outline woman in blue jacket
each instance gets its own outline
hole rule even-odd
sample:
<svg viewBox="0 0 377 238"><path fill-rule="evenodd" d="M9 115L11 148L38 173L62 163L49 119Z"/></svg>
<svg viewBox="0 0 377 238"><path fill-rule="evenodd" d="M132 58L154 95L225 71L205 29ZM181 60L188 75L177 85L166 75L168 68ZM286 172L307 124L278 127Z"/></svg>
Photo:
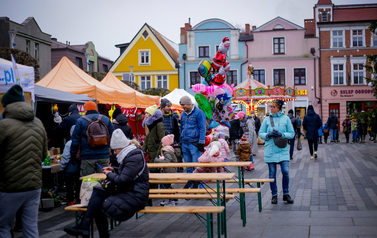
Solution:
<svg viewBox="0 0 377 238"><path fill-rule="evenodd" d="M282 137L287 139L291 139L295 136L295 132L292 125L291 121L287 115L286 117L282 111L283 101L277 99L272 102L270 116L266 118L263 122L261 127L259 131L259 135L261 139L265 140L264 159L268 165L269 169L269 178L276 179L270 183L270 187L272 194L271 204L277 204L277 193L276 170L277 164L280 164L281 170L283 177L282 185L283 191L283 200L291 204L294 202L289 193L289 161L290 163L289 147L281 148L275 145L273 137ZM273 122L274 126L271 125L271 121L270 117L272 117Z"/></svg>

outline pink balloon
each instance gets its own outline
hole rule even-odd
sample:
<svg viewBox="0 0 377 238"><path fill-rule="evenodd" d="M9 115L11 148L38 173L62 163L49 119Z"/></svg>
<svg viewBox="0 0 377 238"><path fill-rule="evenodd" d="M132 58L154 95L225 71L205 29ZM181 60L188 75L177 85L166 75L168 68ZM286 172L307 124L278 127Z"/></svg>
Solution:
<svg viewBox="0 0 377 238"><path fill-rule="evenodd" d="M216 86L212 85L211 86L207 86L206 88L206 92L207 96L216 96L222 94L226 93L225 92L224 90Z"/></svg>
<svg viewBox="0 0 377 238"><path fill-rule="evenodd" d="M192 85L192 91L196 93L202 93L206 91L206 85L202 84L194 84L196 85Z"/></svg>

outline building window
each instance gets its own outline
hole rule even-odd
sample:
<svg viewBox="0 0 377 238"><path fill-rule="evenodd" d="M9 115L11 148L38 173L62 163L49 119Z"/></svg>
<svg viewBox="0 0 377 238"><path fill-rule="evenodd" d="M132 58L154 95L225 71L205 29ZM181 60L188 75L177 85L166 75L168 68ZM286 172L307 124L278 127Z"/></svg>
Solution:
<svg viewBox="0 0 377 238"><path fill-rule="evenodd" d="M342 64L334 64L333 67L333 84L336 85L343 85L344 83L344 65Z"/></svg>
<svg viewBox="0 0 377 238"><path fill-rule="evenodd" d="M38 61L39 59L39 43L35 43L35 57Z"/></svg>
<svg viewBox="0 0 377 238"><path fill-rule="evenodd" d="M209 46L199 46L199 57L209 57Z"/></svg>
<svg viewBox="0 0 377 238"><path fill-rule="evenodd" d="M198 72L190 72L190 85L200 84L201 82L201 78Z"/></svg>
<svg viewBox="0 0 377 238"><path fill-rule="evenodd" d="M122 75L123 81L131 81L130 78L130 74L124 74Z"/></svg>
<svg viewBox="0 0 377 238"><path fill-rule="evenodd" d="M148 50L140 50L139 53L139 61L140 65L150 65L150 51Z"/></svg>
<svg viewBox="0 0 377 238"><path fill-rule="evenodd" d="M107 74L108 70L108 65L104 64L103 65L103 72L106 72Z"/></svg>
<svg viewBox="0 0 377 238"><path fill-rule="evenodd" d="M306 74L305 69L301 68L302 69L294 69L294 85L306 85Z"/></svg>
<svg viewBox="0 0 377 238"><path fill-rule="evenodd" d="M76 65L81 69L83 69L83 65L82 58L76 57Z"/></svg>
<svg viewBox="0 0 377 238"><path fill-rule="evenodd" d="M353 64L353 84L364 84L364 69L363 64Z"/></svg>
<svg viewBox="0 0 377 238"><path fill-rule="evenodd" d="M285 85L285 69L274 69L274 85L277 86L281 86Z"/></svg>
<svg viewBox="0 0 377 238"><path fill-rule="evenodd" d="M89 72L94 72L94 62L93 61L89 61Z"/></svg>
<svg viewBox="0 0 377 238"><path fill-rule="evenodd" d="M373 42L373 46L377 46L377 33L372 34L374 33L371 34L372 40L371 41Z"/></svg>
<svg viewBox="0 0 377 238"><path fill-rule="evenodd" d="M254 79L259 82L263 84L265 84L265 70L254 70Z"/></svg>
<svg viewBox="0 0 377 238"><path fill-rule="evenodd" d="M278 38L273 38L274 52L274 54L285 54L285 41L284 37L280 37Z"/></svg>
<svg viewBox="0 0 377 238"><path fill-rule="evenodd" d="M226 83L229 85L234 84L236 87L237 83L237 71L235 70L229 70L227 74L226 75Z"/></svg>
<svg viewBox="0 0 377 238"><path fill-rule="evenodd" d="M362 30L352 30L352 44L354 47L357 46L363 46L363 34Z"/></svg>
<svg viewBox="0 0 377 238"><path fill-rule="evenodd" d="M343 47L343 31L333 31L332 33L332 37L333 47Z"/></svg>
<svg viewBox="0 0 377 238"><path fill-rule="evenodd" d="M151 86L151 80L150 76L142 76L140 77L141 79L141 90L149 89Z"/></svg>
<svg viewBox="0 0 377 238"><path fill-rule="evenodd" d="M328 20L328 13L326 12L322 12L322 22L327 22Z"/></svg>
<svg viewBox="0 0 377 238"><path fill-rule="evenodd" d="M30 54L30 40L26 40L26 52Z"/></svg>
<svg viewBox="0 0 377 238"><path fill-rule="evenodd" d="M157 78L157 87L159 88L163 88L168 89L168 81L167 77L168 79L167 75L158 75Z"/></svg>

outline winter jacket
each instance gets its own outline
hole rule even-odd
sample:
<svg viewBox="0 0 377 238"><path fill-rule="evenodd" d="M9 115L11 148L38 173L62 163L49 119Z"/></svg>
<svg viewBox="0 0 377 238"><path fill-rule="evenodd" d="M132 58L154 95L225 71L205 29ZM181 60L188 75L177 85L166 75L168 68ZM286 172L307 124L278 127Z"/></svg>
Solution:
<svg viewBox="0 0 377 238"><path fill-rule="evenodd" d="M205 141L206 129L206 117L203 111L193 105L194 109L189 115L185 112L182 113L181 120L181 131L180 142L181 144L185 143L189 143L198 142L203 145Z"/></svg>
<svg viewBox="0 0 377 238"><path fill-rule="evenodd" d="M128 139L132 140L134 138L133 135L131 128L127 123L128 123L128 119L127 119L126 115L122 114L118 114L114 119L113 122L114 130L120 128Z"/></svg>
<svg viewBox="0 0 377 238"><path fill-rule="evenodd" d="M242 138L243 133L244 133L242 128L241 127L240 119L235 119L230 122L230 126L231 126L229 130L230 140L231 141Z"/></svg>
<svg viewBox="0 0 377 238"><path fill-rule="evenodd" d="M330 117L329 117L327 122L330 129L338 129L337 122L338 124L338 119L335 115L334 112L331 112L331 113Z"/></svg>
<svg viewBox="0 0 377 238"><path fill-rule="evenodd" d="M61 163L61 170L64 171L71 158L70 151L72 141L70 139L65 145L62 156ZM74 130L73 126L70 130L70 136L72 136Z"/></svg>
<svg viewBox="0 0 377 238"><path fill-rule="evenodd" d="M293 113L288 113L288 115L287 115L290 119L295 132L296 133L298 132L298 128L299 128L298 124L298 120L293 116Z"/></svg>
<svg viewBox="0 0 377 238"><path fill-rule="evenodd" d="M259 130L261 126L261 123L260 118L259 118L256 116L254 117L253 118L255 122L255 130L258 135Z"/></svg>
<svg viewBox="0 0 377 238"><path fill-rule="evenodd" d="M360 121L359 134L361 135L365 135L363 136L367 135L367 124L365 120L363 119L361 119Z"/></svg>
<svg viewBox="0 0 377 238"><path fill-rule="evenodd" d="M252 152L250 145L248 141L241 141L238 147L237 148L236 155L239 155L239 161L250 161L250 156Z"/></svg>
<svg viewBox="0 0 377 238"><path fill-rule="evenodd" d="M230 151L228 143L223 139L219 139L219 141L221 144L221 154L224 159L229 159L229 155Z"/></svg>
<svg viewBox="0 0 377 238"><path fill-rule="evenodd" d="M163 151L163 153L164 159L162 159L158 156L155 158L154 163L178 163L178 161L174 153L172 152L167 151ZM175 173L177 172L177 168L163 168L162 171L164 173Z"/></svg>
<svg viewBox="0 0 377 238"><path fill-rule="evenodd" d="M171 109L169 114L164 114L163 117L162 123L164 124L165 130L167 134L174 134L174 141L178 143L180 138L180 132L177 118L174 115Z"/></svg>
<svg viewBox="0 0 377 238"><path fill-rule="evenodd" d="M345 119L342 124L342 126L347 128L347 133L351 133L352 129L351 131L351 121L352 120L348 119L349 120Z"/></svg>
<svg viewBox="0 0 377 238"><path fill-rule="evenodd" d="M318 129L322 126L322 122L318 114L316 114L314 110L310 109L309 109L307 113L304 117L303 123L303 127L306 132L306 138L309 140L317 140L318 138Z"/></svg>
<svg viewBox="0 0 377 238"><path fill-rule="evenodd" d="M258 153L257 135L257 134L255 131L255 120L251 117L249 117L246 122L246 127L249 129L247 133L244 129L244 131L247 136L247 140L251 146L252 154L257 155Z"/></svg>
<svg viewBox="0 0 377 238"><path fill-rule="evenodd" d="M323 126L321 126L318 130L318 136L320 137L324 135L323 132Z"/></svg>
<svg viewBox="0 0 377 238"><path fill-rule="evenodd" d="M148 151L149 155L149 163L154 163L155 158L159 155L160 152L162 147L161 140L165 135L165 130L164 126L162 122L162 114L161 110L157 110L153 115L148 118L146 122L146 126L148 127L149 132L145 139L143 146L143 150L144 152Z"/></svg>
<svg viewBox="0 0 377 238"><path fill-rule="evenodd" d="M220 162L224 162L224 158L222 156L220 151L220 155L216 157L214 156L210 156L209 154L210 148L209 148L198 158L198 162L201 163ZM197 167L194 171L194 173L215 173L216 171L219 172L224 172L224 169L221 167Z"/></svg>
<svg viewBox="0 0 377 238"><path fill-rule="evenodd" d="M20 192L34 190L42 187L42 163L47 155L47 135L44 127L41 121L35 117L33 109L26 102L17 102L6 105L4 113L5 118L0 121L0 192Z"/></svg>
<svg viewBox="0 0 377 238"><path fill-rule="evenodd" d="M107 146L96 148L91 148L88 144L86 137L86 131L89 123L85 118L81 118L76 121L76 126L71 138L72 141L70 153L71 153L71 158L76 158L77 153L80 147L81 151L81 155L80 160L90 159L102 159L110 157L109 146ZM114 128L109 118L103 115L101 119L107 127L111 138ZM94 111L87 111L86 116L87 117L92 120L100 115L98 112L93 110Z"/></svg>
<svg viewBox="0 0 377 238"><path fill-rule="evenodd" d="M272 116L274 123L274 128L271 125L269 117L266 117L263 121L262 125L259 131L259 137L265 141L264 150L264 159L266 163L279 163L282 161L290 161L289 146L282 148L277 147L274 143L273 138L269 138L268 135L274 129L276 130L281 133L283 138L291 139L294 138L295 134L292 124L288 116L285 116L282 111L277 112L279 113L274 114L270 114L270 118Z"/></svg>
<svg viewBox="0 0 377 238"><path fill-rule="evenodd" d="M130 218L138 211L142 209L146 206L149 195L149 174L146 163L144 163L144 158L140 149L134 149L127 154L118 169L117 173L107 173L107 180L117 185L117 193L109 197L103 202L102 207L103 212L112 219L119 221L124 221ZM141 172L144 167L143 173L135 180L136 176Z"/></svg>
<svg viewBox="0 0 377 238"><path fill-rule="evenodd" d="M52 130L49 137L55 137L59 136L61 139L65 138L66 140L67 141L71 139L71 137L70 130L73 125L75 125L78 119L82 117L81 116L77 110L73 110L70 116L65 117L61 123Z"/></svg>
<svg viewBox="0 0 377 238"><path fill-rule="evenodd" d="M327 123L325 123L325 127L324 125L322 130L324 135L324 136L328 136L330 132L329 130L331 129L329 128ZM327 130L327 132L323 131L326 130Z"/></svg>

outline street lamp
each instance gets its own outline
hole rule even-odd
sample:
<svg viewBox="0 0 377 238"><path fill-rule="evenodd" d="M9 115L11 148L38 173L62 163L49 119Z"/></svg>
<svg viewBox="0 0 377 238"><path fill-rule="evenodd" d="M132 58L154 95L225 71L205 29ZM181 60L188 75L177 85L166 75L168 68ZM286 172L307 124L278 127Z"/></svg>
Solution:
<svg viewBox="0 0 377 238"><path fill-rule="evenodd" d="M17 30L16 32L14 29L12 29L8 31L9 35L10 35L11 43L11 48L14 48L15 42L14 44L14 40L16 35Z"/></svg>
<svg viewBox="0 0 377 238"><path fill-rule="evenodd" d="M132 66L129 66L131 72L130 75L130 81L133 82L134 82L133 77L133 70L134 66L130 65Z"/></svg>
<svg viewBox="0 0 377 238"><path fill-rule="evenodd" d="M85 53L85 55L87 63L87 71L89 71L89 61L90 53Z"/></svg>

